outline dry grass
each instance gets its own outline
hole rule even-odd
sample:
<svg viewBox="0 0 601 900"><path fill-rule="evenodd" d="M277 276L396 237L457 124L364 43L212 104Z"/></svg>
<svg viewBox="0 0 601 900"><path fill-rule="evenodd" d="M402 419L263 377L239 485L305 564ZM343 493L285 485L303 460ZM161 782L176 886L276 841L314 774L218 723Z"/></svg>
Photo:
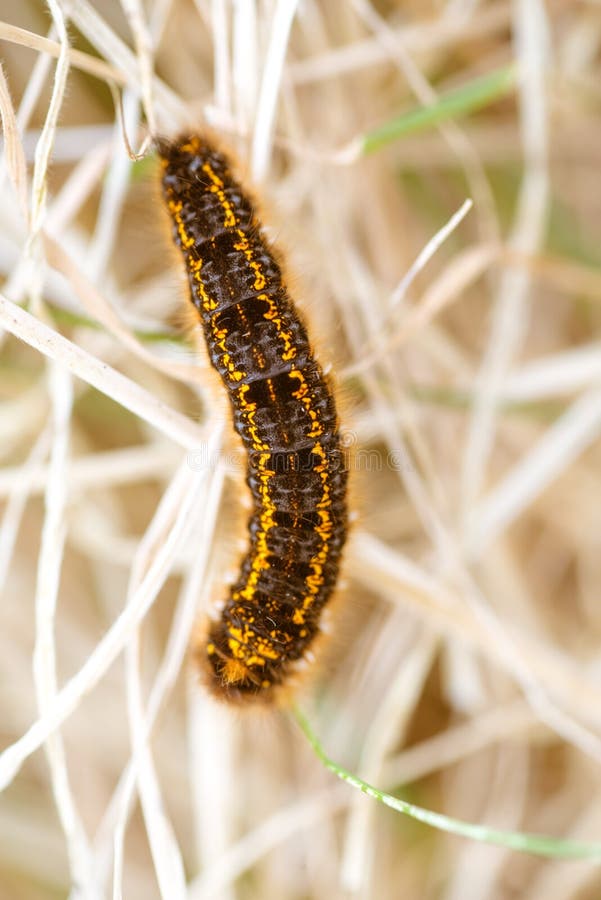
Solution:
<svg viewBox="0 0 601 900"><path fill-rule="evenodd" d="M5 135L0 187L0 242L2 354L0 575L1 609L0 898L293 898L316 897L586 900L601 892L601 870L593 863L543 860L455 838L401 818L331 778L287 713L234 715L209 701L186 664L186 649L198 610L220 596L244 534L240 462L233 456L227 410L209 372L177 327L186 299L159 202L152 160L131 163L123 134L137 152L148 134L206 122L220 131L261 186L273 231L288 249L297 294L341 387L347 436L354 452L353 501L358 517L348 548L345 577L318 666L298 698L330 755L369 781L446 814L499 828L594 840L601 836L601 441L600 127L601 6L591 0L291 0L230 3L225 0L0 0L0 108ZM514 61L519 73L515 91L467 117L448 120L365 156L362 139L373 128ZM123 123L114 113L114 88L122 92Z"/></svg>

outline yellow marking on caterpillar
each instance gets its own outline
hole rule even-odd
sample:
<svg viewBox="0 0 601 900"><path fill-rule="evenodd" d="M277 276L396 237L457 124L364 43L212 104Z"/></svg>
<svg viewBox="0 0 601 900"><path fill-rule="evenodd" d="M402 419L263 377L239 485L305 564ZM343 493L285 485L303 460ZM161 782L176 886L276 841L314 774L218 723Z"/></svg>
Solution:
<svg viewBox="0 0 601 900"><path fill-rule="evenodd" d="M271 642L267 638L258 636L249 628L245 626L245 630L230 625L228 629L228 646L235 659L239 660L247 666L265 665L266 660L277 660L280 655Z"/></svg>
<svg viewBox="0 0 601 900"><path fill-rule="evenodd" d="M208 176L212 183L209 188L209 191L216 194L221 205L224 211L224 228L234 228L237 222L233 208L224 191L224 182L213 170L209 163L205 162L201 168Z"/></svg>
<svg viewBox="0 0 601 900"><path fill-rule="evenodd" d="M227 371L228 375L233 382L238 382L245 377L245 372L236 368L236 366L230 355L226 349L225 343L227 339L227 329L217 327L214 318L211 321L211 331L217 347L222 351L222 359Z"/></svg>
<svg viewBox="0 0 601 900"><path fill-rule="evenodd" d="M234 244L234 249L243 252L250 267L254 273L255 279L253 284L253 288L258 291L264 289L267 282L264 274L261 269L260 265L254 258L253 252L245 232L237 228L236 232L239 238L238 242Z"/></svg>
<svg viewBox="0 0 601 900"><path fill-rule="evenodd" d="M262 316L267 320L273 322L276 327L277 335L278 339L284 343L284 348L279 357L284 361L290 361L296 357L296 348L293 343L291 334L284 329L283 322L277 306L273 299L266 294L260 294L257 299L267 302L269 309Z"/></svg>
<svg viewBox="0 0 601 900"><path fill-rule="evenodd" d="M267 534L275 525L274 515L276 508L271 498L269 490L269 481L275 474L274 470L265 468L271 454L267 452L260 455L257 466L259 482L259 491L261 502L259 519L260 529L257 533L255 543L254 553L251 564L251 569L245 586L232 597L236 600L242 597L246 600L252 600L262 571L271 568L268 560L269 552L267 545Z"/></svg>
<svg viewBox="0 0 601 900"><path fill-rule="evenodd" d="M270 399L275 406L277 403L275 391L273 384L273 380L270 378L266 379L266 384Z"/></svg>
<svg viewBox="0 0 601 900"><path fill-rule="evenodd" d="M323 584L323 570L328 558L331 538L334 526L329 510L332 504L326 453L318 442L312 449L312 452L321 458L321 463L313 470L319 474L322 482L322 496L316 507L320 520L320 525L316 526L316 531L322 539L322 546L309 562L311 574L306 577L305 582L308 591L302 602L302 609L306 611L313 603Z"/></svg>
<svg viewBox="0 0 601 900"><path fill-rule="evenodd" d="M269 445L260 439L255 422L255 417L257 409L257 403L246 401L246 395L251 387L247 384L241 386L238 392L238 399L239 405L247 423L247 428L252 444L252 449L256 451L269 451Z"/></svg>
<svg viewBox="0 0 601 900"><path fill-rule="evenodd" d="M181 214L183 207L183 203L180 201L176 201L171 198L168 202L168 208L172 215L176 223L179 238L182 246L185 250L189 250L194 245L195 241L193 237L187 232Z"/></svg>
<svg viewBox="0 0 601 900"><path fill-rule="evenodd" d="M312 427L307 434L308 437L315 438L320 437L323 433L323 426L320 420L319 414L314 410L308 385L301 371L297 369L292 369L289 373L289 377L300 382L299 386L296 391L293 391L292 396L300 401L303 405L312 423Z"/></svg>
<svg viewBox="0 0 601 900"><path fill-rule="evenodd" d="M242 662L235 658L226 660L222 670L222 677L226 685L227 684L236 684L246 680L250 674L246 665Z"/></svg>
<svg viewBox="0 0 601 900"><path fill-rule="evenodd" d="M202 302L202 308L207 312L212 312L217 308L218 304L207 292L201 277L200 273L202 269L203 261L200 257L195 258L188 255L186 261L188 268L192 275L193 280L198 289L198 293Z"/></svg>
<svg viewBox="0 0 601 900"><path fill-rule="evenodd" d="M167 202L168 208L176 224L178 236L181 244L185 252L185 259L187 267L191 274L201 300L203 309L209 312L214 311L217 307L217 303L207 292L200 275L203 263L202 258L197 257L193 257L188 253L195 244L195 240L187 231L181 215L183 207L182 202L169 199Z"/></svg>
<svg viewBox="0 0 601 900"><path fill-rule="evenodd" d="M201 143L197 136L193 136L190 141L180 146L178 149L181 152L187 152L195 155L199 153L201 148Z"/></svg>

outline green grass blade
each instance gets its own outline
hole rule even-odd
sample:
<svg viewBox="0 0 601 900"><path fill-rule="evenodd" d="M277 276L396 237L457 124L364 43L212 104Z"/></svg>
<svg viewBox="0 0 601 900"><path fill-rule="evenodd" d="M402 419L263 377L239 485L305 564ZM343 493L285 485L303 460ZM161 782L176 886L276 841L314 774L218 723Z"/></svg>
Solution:
<svg viewBox="0 0 601 900"><path fill-rule="evenodd" d="M303 714L296 709L292 712L314 751L323 764L338 777L367 795L389 807L410 817L440 830L481 842L523 852L556 859L585 859L601 861L601 843L572 841L541 835L498 830L452 818L423 808L395 797L374 787L346 770L328 757Z"/></svg>
<svg viewBox="0 0 601 900"><path fill-rule="evenodd" d="M372 153L396 139L434 127L450 119L464 116L486 107L512 92L515 86L517 75L516 67L512 64L474 80L453 91L441 96L437 102L429 106L416 108L385 123L364 136L361 149L364 154Z"/></svg>

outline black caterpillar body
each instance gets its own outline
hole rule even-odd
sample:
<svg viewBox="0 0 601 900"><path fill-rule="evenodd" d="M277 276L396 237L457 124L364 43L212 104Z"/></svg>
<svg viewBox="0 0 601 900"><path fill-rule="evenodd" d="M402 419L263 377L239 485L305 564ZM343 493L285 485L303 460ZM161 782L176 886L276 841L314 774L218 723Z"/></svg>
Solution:
<svg viewBox="0 0 601 900"><path fill-rule="evenodd" d="M248 454L247 481L255 504L249 524L250 545L219 619L211 622L206 643L197 649L214 691L228 700L269 699L284 683L319 631L319 615L335 587L347 526L347 478L333 393L313 355L307 333L287 292L278 260L261 229L252 203L232 174L230 160L206 138L194 134L171 142L159 140L163 192L173 224L173 237L184 256L193 304L202 324L211 362L220 375L231 401L234 425Z"/></svg>

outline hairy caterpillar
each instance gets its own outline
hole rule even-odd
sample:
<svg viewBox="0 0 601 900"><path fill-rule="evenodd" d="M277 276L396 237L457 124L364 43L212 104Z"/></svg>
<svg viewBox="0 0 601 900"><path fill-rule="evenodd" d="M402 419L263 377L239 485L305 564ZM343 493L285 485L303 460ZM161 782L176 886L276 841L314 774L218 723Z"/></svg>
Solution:
<svg viewBox="0 0 601 900"><path fill-rule="evenodd" d="M247 480L254 504L249 524L250 545L218 621L211 621L206 642L196 650L214 692L227 700L268 699L285 682L319 631L319 617L335 586L347 527L346 487L347 479L333 394L313 354L307 334L287 291L278 260L257 219L253 204L233 174L230 161L210 140L200 135L186 135L174 141L160 139L157 143L162 169L162 188L172 223L174 240L184 256L190 288L190 297L202 325L210 358L228 393L235 427L248 454Z"/></svg>

